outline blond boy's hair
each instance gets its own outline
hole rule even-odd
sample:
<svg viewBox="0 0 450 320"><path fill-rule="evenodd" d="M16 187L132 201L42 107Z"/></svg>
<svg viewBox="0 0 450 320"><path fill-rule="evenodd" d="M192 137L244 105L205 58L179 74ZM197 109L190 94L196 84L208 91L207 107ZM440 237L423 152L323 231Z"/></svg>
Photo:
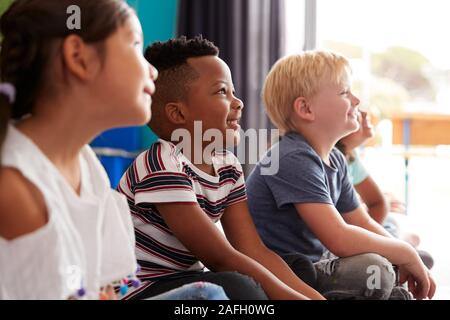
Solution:
<svg viewBox="0 0 450 320"><path fill-rule="evenodd" d="M311 98L316 94L324 78L339 84L345 75L345 71L350 69L348 60L344 57L336 53L324 51L307 51L300 54L287 56L277 61L267 76L263 88L263 99L267 113L270 119L283 135L296 129L292 120L293 104L296 98L300 97Z"/></svg>

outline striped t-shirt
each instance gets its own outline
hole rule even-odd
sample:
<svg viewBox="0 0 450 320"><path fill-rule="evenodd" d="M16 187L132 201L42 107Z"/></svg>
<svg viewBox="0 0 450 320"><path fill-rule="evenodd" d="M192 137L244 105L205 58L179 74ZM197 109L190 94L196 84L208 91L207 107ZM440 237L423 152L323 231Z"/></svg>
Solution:
<svg viewBox="0 0 450 320"><path fill-rule="evenodd" d="M213 222L217 222L228 206L246 200L245 184L241 166L234 154L226 150L214 154L212 160L216 176L209 175L195 167L172 143L160 139L148 150L140 154L122 177L117 190L127 197L130 208L136 236L136 254L141 270L138 275L143 285L129 294L126 298L131 298L158 280L180 276L181 273L203 271L204 266L196 257L192 255L172 233L155 206L158 203L188 203L197 202L203 210Z"/></svg>

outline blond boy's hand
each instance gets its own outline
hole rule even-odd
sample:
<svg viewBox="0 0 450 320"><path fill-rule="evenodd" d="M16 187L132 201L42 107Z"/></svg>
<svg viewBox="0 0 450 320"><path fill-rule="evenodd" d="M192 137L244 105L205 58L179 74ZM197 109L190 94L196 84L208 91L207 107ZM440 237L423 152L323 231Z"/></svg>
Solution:
<svg viewBox="0 0 450 320"><path fill-rule="evenodd" d="M408 287L409 291L413 294L414 298L421 300L427 298L431 299L434 296L436 288L436 284L431 274L424 264L423 264L418 256L412 264L399 265L400 273L400 283L402 284L408 281Z"/></svg>

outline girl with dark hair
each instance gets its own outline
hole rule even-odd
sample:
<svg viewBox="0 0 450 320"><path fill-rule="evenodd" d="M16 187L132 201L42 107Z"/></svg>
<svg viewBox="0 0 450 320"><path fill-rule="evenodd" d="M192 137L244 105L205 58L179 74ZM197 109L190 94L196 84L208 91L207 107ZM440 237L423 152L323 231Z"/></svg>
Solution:
<svg viewBox="0 0 450 320"><path fill-rule="evenodd" d="M131 283L137 267L134 251L134 236L127 203L123 196L110 189L106 173L93 152L87 144L102 131L115 127L146 124L152 115L150 107L157 71L143 57L142 31L138 18L124 1L106 0L16 0L0 19L0 30L3 37L0 60L0 162L0 299L29 299L110 298L115 296L108 285L114 282ZM67 19L78 18L69 13L68 7L79 9L72 14L79 13L79 26L71 29Z"/></svg>

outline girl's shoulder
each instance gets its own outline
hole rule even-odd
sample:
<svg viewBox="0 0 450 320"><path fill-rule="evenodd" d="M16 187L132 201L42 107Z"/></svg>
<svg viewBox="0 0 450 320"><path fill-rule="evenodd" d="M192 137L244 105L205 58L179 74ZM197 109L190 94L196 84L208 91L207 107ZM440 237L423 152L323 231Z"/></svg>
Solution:
<svg viewBox="0 0 450 320"><path fill-rule="evenodd" d="M11 240L34 231L44 226L48 220L47 210L44 198L39 189L21 174L18 170L6 167L2 167L0 171L0 237L9 240Z"/></svg>

